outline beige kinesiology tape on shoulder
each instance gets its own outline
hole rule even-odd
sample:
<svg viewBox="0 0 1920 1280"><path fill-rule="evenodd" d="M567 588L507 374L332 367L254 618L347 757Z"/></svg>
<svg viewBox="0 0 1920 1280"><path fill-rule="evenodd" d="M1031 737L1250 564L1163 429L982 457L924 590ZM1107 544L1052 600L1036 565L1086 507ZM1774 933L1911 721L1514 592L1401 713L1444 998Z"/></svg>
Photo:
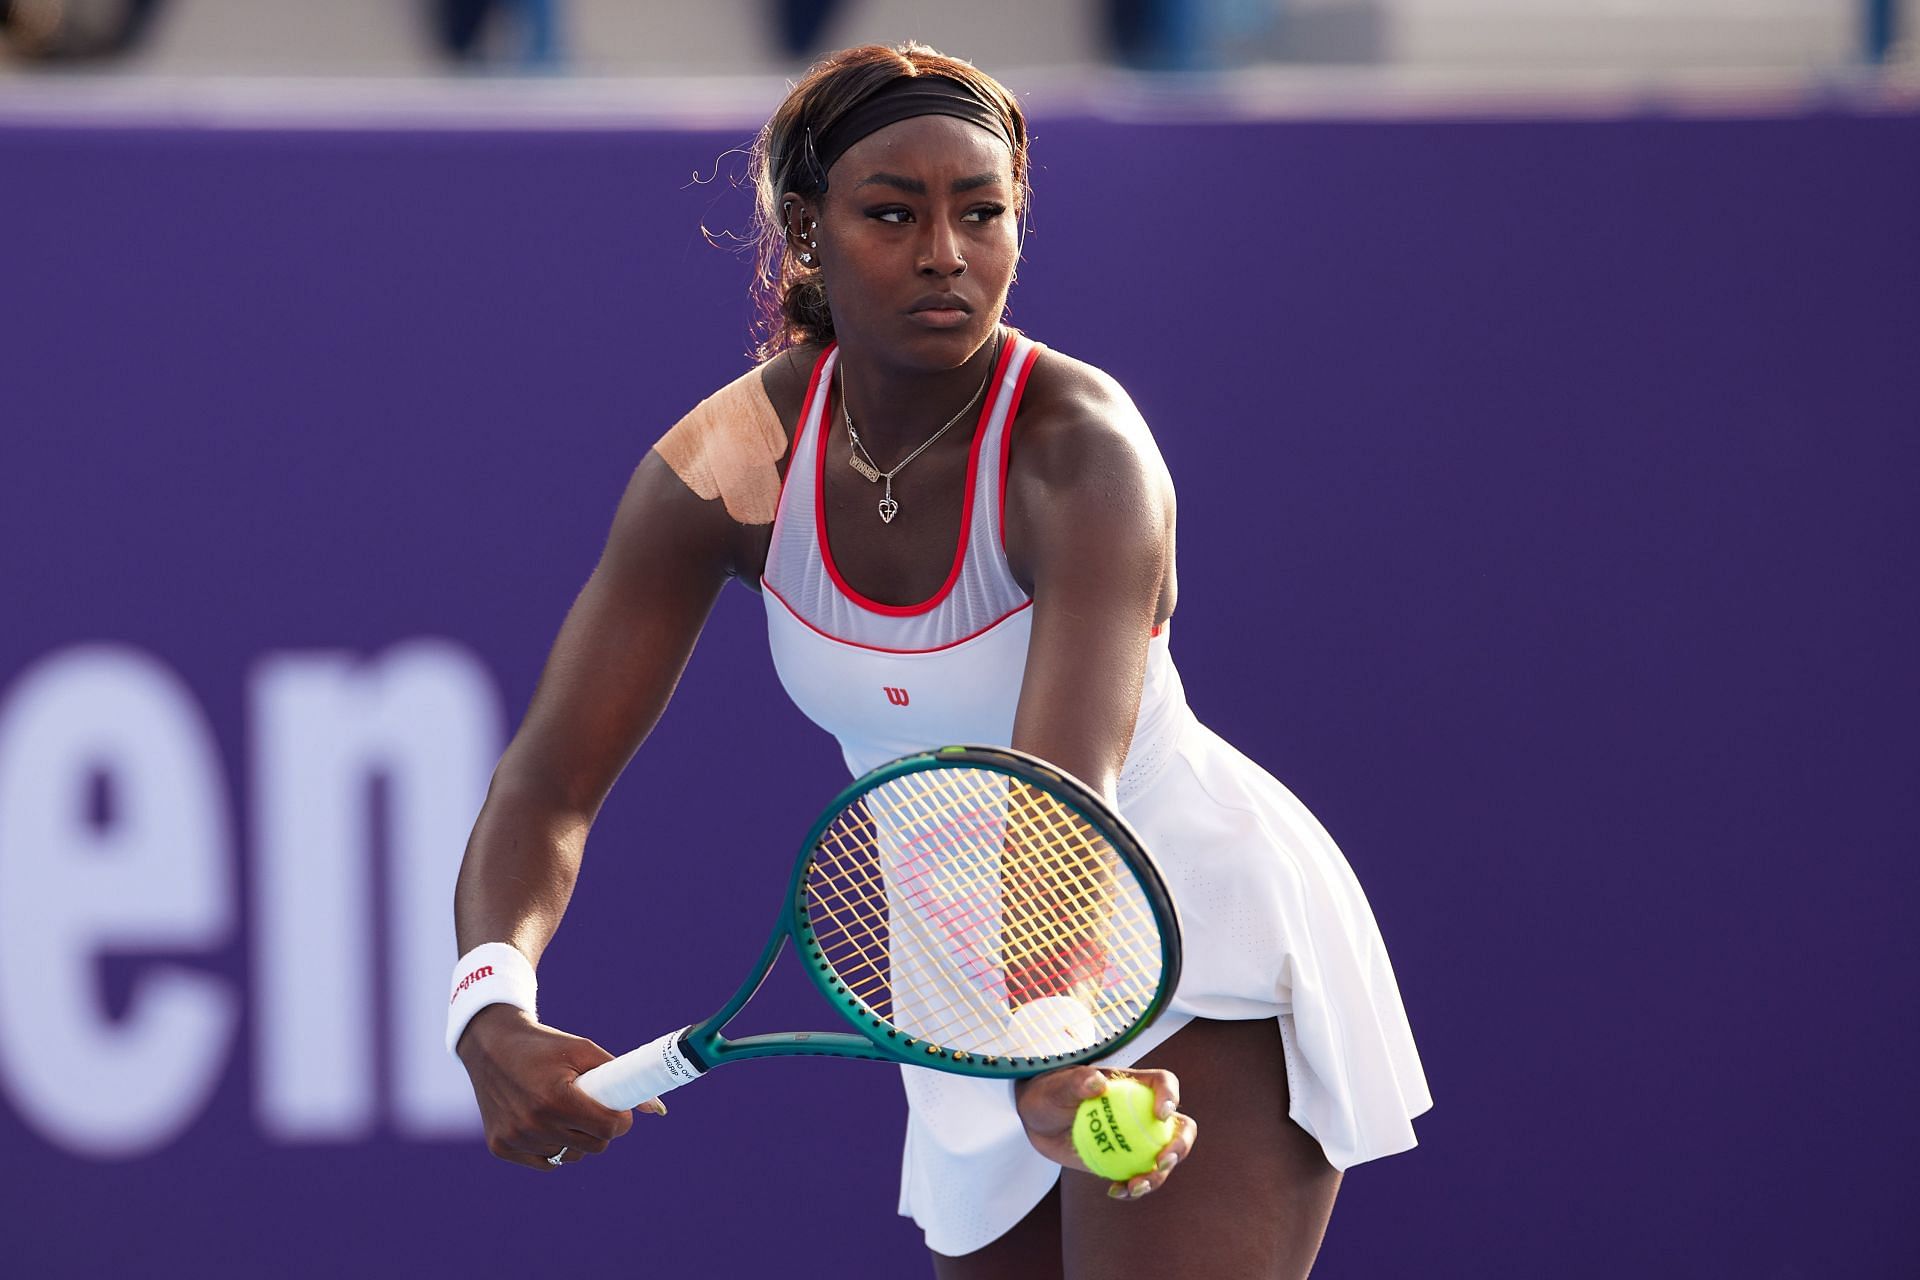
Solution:
<svg viewBox="0 0 1920 1280"><path fill-rule="evenodd" d="M775 519L780 487L777 463L788 447L785 431L761 383L757 368L716 392L690 411L655 444L654 449L681 480L703 500L721 499L728 514L739 523L751 525L770 524Z"/></svg>

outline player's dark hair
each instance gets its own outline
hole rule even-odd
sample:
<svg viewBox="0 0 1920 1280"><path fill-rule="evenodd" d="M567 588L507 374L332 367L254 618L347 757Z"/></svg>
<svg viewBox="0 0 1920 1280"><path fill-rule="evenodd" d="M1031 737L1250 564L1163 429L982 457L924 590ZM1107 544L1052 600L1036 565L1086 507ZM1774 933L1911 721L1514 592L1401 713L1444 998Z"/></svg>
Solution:
<svg viewBox="0 0 1920 1280"><path fill-rule="evenodd" d="M834 324L818 269L801 264L788 247L787 225L779 198L789 190L813 197L825 194L827 180L814 144L854 108L881 87L901 77L940 76L960 82L1001 115L1007 137L1011 139L1016 206L1024 206L1027 194L1028 144L1024 114L1012 94L995 79L969 64L914 41L895 46L867 45L839 51L820 60L791 91L760 132L752 151L757 190L755 221L756 262L752 293L758 310L756 355L764 360L792 346L833 340Z"/></svg>

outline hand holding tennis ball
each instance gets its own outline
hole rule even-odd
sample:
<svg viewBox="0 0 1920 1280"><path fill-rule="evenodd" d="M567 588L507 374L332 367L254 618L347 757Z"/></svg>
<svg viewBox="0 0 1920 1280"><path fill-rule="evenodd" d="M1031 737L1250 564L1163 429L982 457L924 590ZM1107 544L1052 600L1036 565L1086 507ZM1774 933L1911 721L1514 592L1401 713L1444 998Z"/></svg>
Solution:
<svg viewBox="0 0 1920 1280"><path fill-rule="evenodd" d="M1198 1138L1194 1119L1177 1111L1181 1084L1170 1071L1141 1067L1110 1073L1088 1066L1061 1068L1016 1083L1016 1105L1029 1142L1042 1156L1071 1169L1085 1169L1108 1182L1107 1193L1112 1198L1137 1199L1161 1187L1191 1152ZM1104 1144L1093 1137L1094 1118L1108 1136ZM1115 1137L1125 1135L1128 1152Z"/></svg>
<svg viewBox="0 0 1920 1280"><path fill-rule="evenodd" d="M1104 1092L1079 1103L1071 1136L1075 1151L1091 1172L1119 1183L1153 1171L1163 1150L1177 1132L1174 1118L1157 1116L1154 1093L1148 1085L1129 1077L1111 1077Z"/></svg>

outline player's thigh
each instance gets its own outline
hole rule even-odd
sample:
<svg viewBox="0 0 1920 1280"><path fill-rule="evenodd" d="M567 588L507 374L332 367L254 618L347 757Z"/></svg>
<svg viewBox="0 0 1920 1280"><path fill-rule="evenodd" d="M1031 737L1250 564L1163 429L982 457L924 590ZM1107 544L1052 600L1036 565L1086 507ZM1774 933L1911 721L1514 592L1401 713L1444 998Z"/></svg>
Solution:
<svg viewBox="0 0 1920 1280"><path fill-rule="evenodd" d="M1133 1202L1110 1201L1104 1180L1072 1172L1063 1173L1061 1218L1066 1276L1073 1280L1128 1274L1242 1280L1306 1277L1317 1254L1341 1179L1314 1140L1290 1120L1283 1051L1276 1021L1264 1019L1240 1022L1193 1021L1148 1055L1141 1065L1169 1069L1181 1079L1181 1108L1198 1122L1198 1139L1191 1157L1161 1189Z"/></svg>
<svg viewBox="0 0 1920 1280"><path fill-rule="evenodd" d="M958 1258L933 1253L934 1272L938 1280L1062 1280L1060 1190L1057 1186L1020 1222L986 1247Z"/></svg>

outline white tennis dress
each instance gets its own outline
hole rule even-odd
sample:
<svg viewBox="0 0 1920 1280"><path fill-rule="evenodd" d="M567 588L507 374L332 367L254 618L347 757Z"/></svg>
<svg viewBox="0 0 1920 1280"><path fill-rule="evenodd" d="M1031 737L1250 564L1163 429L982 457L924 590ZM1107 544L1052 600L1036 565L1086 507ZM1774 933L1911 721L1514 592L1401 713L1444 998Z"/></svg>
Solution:
<svg viewBox="0 0 1920 1280"><path fill-rule="evenodd" d="M1118 788L1119 805L1163 870L1183 920L1184 964L1180 985L1162 1019L1109 1060L1113 1066L1135 1063L1191 1019L1277 1018L1285 1051L1291 1118L1318 1141L1339 1169L1415 1146L1411 1122L1432 1104L1386 952L1366 898L1340 851L1305 807L1278 782L1199 723L1188 709L1163 626L1151 643L1138 720ZM1010 425L1040 345L1018 334L1007 343L974 436L967 503L953 567L941 592L918 606L890 606L866 599L845 583L831 559L822 515L823 421L837 353L831 348L816 363L782 492L762 584L773 660L784 687L802 712L839 740L848 767L857 775L900 755L953 742L1010 745L1030 633L1032 603L1011 574L1000 538ZM951 1256L977 1251L1011 1228L1047 1194L1060 1170L1027 1143L1008 1084L902 1067L909 1108L900 1210L921 1225L929 1248Z"/></svg>

